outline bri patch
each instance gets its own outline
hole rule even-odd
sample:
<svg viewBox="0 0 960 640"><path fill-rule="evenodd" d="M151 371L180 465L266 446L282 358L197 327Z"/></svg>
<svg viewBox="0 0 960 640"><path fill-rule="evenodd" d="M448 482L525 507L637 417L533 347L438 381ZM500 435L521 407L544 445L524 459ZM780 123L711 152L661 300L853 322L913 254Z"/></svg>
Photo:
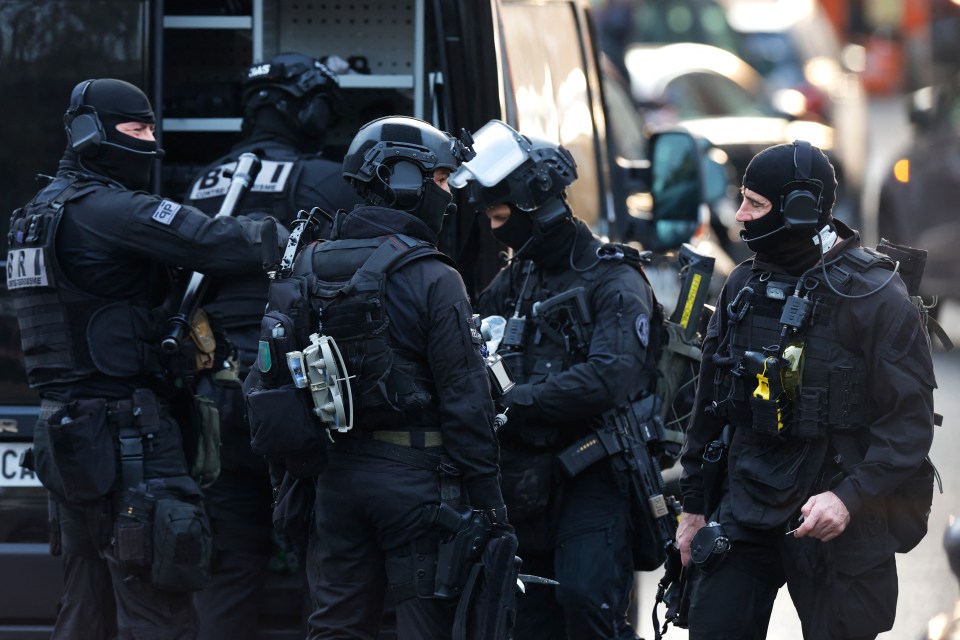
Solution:
<svg viewBox="0 0 960 640"><path fill-rule="evenodd" d="M645 349L648 345L650 332L650 320L646 313L639 313L635 320L635 330L640 342Z"/></svg>
<svg viewBox="0 0 960 640"><path fill-rule="evenodd" d="M169 200L164 199L160 203L155 211L151 216L154 221L166 225L170 225L174 220L182 205Z"/></svg>

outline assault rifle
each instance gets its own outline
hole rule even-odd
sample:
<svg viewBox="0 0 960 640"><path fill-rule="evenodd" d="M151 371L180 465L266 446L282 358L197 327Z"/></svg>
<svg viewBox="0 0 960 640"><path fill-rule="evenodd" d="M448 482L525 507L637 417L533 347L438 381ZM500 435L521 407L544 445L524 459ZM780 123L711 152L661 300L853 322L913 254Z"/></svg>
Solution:
<svg viewBox="0 0 960 640"><path fill-rule="evenodd" d="M169 328L168 334L161 343L161 350L168 355L178 351L184 337L190 334L192 316L206 289L207 280L205 274L193 272L184 291L177 313L168 320ZM252 184L262 164L254 153L242 153L239 158L236 167L232 174L230 184L220 208L215 217L232 217L240 198Z"/></svg>

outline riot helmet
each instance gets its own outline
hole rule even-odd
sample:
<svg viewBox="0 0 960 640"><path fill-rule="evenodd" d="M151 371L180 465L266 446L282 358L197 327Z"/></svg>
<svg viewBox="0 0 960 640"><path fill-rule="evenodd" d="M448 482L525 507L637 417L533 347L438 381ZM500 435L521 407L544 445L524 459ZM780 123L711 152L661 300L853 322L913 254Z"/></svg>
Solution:
<svg viewBox="0 0 960 640"><path fill-rule="evenodd" d="M453 187L467 186L468 201L481 211L485 211L498 204L509 204L512 213L507 223L493 231L495 237L520 253L537 253L539 247L549 243L551 237L558 232L563 232L561 223L573 220L573 215L566 201L566 190L578 177L576 163L572 155L565 147L542 139L524 136L499 120L491 120L474 135L475 158L466 163L449 179Z"/></svg>
<svg viewBox="0 0 960 640"><path fill-rule="evenodd" d="M405 211L424 221L434 233L439 233L445 215L452 208L452 195L434 183L433 175L435 170L443 167L454 172L471 152L458 140L424 121L409 116L389 116L374 120L361 127L349 146L343 161L343 176L368 203Z"/></svg>
<svg viewBox="0 0 960 640"><path fill-rule="evenodd" d="M288 126L296 132L313 140L320 141L328 130L337 124L341 114L343 100L336 74L320 61L304 54L291 52L279 54L268 61L252 65L246 72L243 84L244 117L243 132L246 136L251 130L258 111L263 108L272 108L279 112Z"/></svg>
<svg viewBox="0 0 960 640"><path fill-rule="evenodd" d="M793 143L776 145L759 152L749 163L744 173L742 186L767 198L772 204L771 212L758 219L746 222L741 237L753 251L765 253L782 252L786 246L809 247L814 234L832 220L832 210L836 199L837 183L834 167L823 152L806 141L798 140Z"/></svg>
<svg viewBox="0 0 960 640"><path fill-rule="evenodd" d="M118 124L132 122L155 125L155 116L149 99L139 88L123 80L107 78L86 80L77 84L72 91L70 103L64 115L64 122L68 151L75 153L81 166L86 169L114 179L130 189L143 189L149 185L153 160L162 158L164 154L155 140L145 140L128 135L116 129Z"/></svg>

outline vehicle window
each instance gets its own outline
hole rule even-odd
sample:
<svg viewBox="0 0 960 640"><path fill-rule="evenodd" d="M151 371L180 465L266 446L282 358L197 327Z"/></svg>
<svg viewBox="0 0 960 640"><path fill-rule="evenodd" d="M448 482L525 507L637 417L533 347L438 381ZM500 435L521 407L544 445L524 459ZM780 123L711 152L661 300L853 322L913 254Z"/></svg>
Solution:
<svg viewBox="0 0 960 640"><path fill-rule="evenodd" d="M580 38L574 6L570 3L548 5L524 4L509 4L502 7L501 34L505 76L509 85L517 120L517 129L522 133L560 143L569 149L577 162L578 180L570 190L570 203L574 211L590 225L594 225L600 213L598 209L600 176L595 146L596 137L582 43Z"/></svg>
<svg viewBox="0 0 960 640"><path fill-rule="evenodd" d="M803 81L802 72L802 65L794 44L786 32L779 32L761 33L744 34L743 39L746 58L745 60L764 76L781 78L783 86L794 86Z"/></svg>
<svg viewBox="0 0 960 640"><path fill-rule="evenodd" d="M606 112L608 125L610 129L609 141L616 157L624 158L630 160L646 160L646 141L644 136L642 120L625 88L615 79L603 73L601 79L606 100Z"/></svg>
<svg viewBox="0 0 960 640"><path fill-rule="evenodd" d="M727 22L723 8L711 1L695 0L645 0L634 4L633 18L634 26L633 41L645 43L669 43L692 42L708 44L739 54L740 46L738 36Z"/></svg>
<svg viewBox="0 0 960 640"><path fill-rule="evenodd" d="M757 105L756 97L739 85L727 78L719 75L707 73L690 73L679 77L668 83L665 92L667 100L677 111L680 119L689 119L703 117L738 116L762 116L767 114Z"/></svg>

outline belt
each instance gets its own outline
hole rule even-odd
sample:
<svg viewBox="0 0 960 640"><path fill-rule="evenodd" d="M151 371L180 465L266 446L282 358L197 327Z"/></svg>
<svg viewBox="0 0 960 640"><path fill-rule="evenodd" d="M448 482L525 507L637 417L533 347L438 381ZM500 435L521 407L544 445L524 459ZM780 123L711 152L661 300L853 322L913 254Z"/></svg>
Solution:
<svg viewBox="0 0 960 640"><path fill-rule="evenodd" d="M384 442L400 446L421 449L443 447L443 442L442 433L439 431L402 431L376 430L369 432L359 432L360 438Z"/></svg>

